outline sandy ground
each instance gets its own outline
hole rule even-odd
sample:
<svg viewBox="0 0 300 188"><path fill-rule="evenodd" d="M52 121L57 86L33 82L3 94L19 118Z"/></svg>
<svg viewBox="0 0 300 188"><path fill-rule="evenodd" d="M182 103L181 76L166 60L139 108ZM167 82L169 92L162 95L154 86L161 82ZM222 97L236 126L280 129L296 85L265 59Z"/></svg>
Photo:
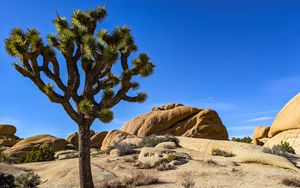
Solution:
<svg viewBox="0 0 300 188"><path fill-rule="evenodd" d="M195 182L197 188L235 188L246 187L252 188L275 187L287 187L281 184L281 180L286 177L295 177L300 178L300 174L292 170L285 169L271 166L252 163L248 164L238 164L232 161L232 159L227 157L211 156L192 150L181 148L177 148L176 151L188 153L192 158L188 163L178 166L174 170L164 171L159 171L155 169L143 169L142 171L148 172L159 177L161 183L153 185L141 186L142 187L156 188L161 187L171 188L182 187L181 184L183 181L183 175L188 172L191 172L191 175ZM68 159L68 160L12 165L0 164L0 171L3 172L18 175L26 171L33 171L41 176L43 183L38 187L45 188L65 187L64 188L78 187L78 159ZM102 154L92 158L92 164L93 178L95 183L100 182L103 178L113 176L126 176L131 175L132 171L137 170L133 162L124 162L124 158L129 156L119 157L112 157L108 155ZM218 164L208 164L207 160L211 159Z"/></svg>

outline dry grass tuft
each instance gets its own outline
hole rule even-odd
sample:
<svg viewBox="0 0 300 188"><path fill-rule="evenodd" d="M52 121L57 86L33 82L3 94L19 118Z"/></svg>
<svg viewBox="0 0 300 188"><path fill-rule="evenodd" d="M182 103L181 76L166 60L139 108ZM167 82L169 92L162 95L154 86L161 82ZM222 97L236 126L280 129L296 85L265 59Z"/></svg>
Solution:
<svg viewBox="0 0 300 188"><path fill-rule="evenodd" d="M282 180L282 184L288 186L296 187L300 187L300 179L296 178L285 178Z"/></svg>

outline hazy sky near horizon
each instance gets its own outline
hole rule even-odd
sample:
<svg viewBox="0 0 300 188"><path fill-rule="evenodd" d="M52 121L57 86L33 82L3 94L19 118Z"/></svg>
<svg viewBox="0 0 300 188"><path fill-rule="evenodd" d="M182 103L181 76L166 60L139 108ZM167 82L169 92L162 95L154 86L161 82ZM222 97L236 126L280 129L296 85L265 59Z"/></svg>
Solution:
<svg viewBox="0 0 300 188"><path fill-rule="evenodd" d="M154 74L150 77L142 80L140 89L147 91L149 98L144 104L122 102L114 108L115 118L109 125L96 121L92 128L97 131L120 128L123 123L138 115L149 111L153 106L173 102L203 108L211 108L217 111L228 130L230 137L251 135L255 127L261 125L271 125L274 118L286 102L299 92L300 82L300 1L272 0L246 0L242 1L234 0L163 0L107 0L107 9L109 16L98 28L107 28L110 32L117 26L127 25L131 28L140 52L147 52L156 66ZM37 88L30 80L23 77L14 70L12 64L18 60L8 56L4 48L4 39L8 37L10 30L15 27L28 28L37 28L44 37L55 30L52 21L58 11L61 16L69 17L74 9L90 9L103 4L104 0L40 0L0 0L0 86L1 90L0 99L0 123L14 124L18 128L17 136L24 137L43 133L47 133L60 137L65 137L77 130L76 124L67 116L61 106L52 103Z"/></svg>

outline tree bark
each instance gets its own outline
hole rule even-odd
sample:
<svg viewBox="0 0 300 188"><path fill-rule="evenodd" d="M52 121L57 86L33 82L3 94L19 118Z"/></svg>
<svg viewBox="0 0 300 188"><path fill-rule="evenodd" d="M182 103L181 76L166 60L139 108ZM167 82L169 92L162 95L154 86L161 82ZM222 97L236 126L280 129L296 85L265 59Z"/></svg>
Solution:
<svg viewBox="0 0 300 188"><path fill-rule="evenodd" d="M91 169L90 152L90 125L87 123L83 123L85 124L79 125L79 172L80 184L80 188L94 188Z"/></svg>

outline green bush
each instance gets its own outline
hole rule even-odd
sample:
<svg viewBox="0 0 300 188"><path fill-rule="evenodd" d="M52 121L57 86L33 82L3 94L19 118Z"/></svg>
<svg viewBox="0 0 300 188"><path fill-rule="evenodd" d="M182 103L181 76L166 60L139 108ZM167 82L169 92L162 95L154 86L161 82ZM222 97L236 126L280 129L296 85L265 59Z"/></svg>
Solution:
<svg viewBox="0 0 300 188"><path fill-rule="evenodd" d="M3 188L15 188L14 180L14 176L10 175L6 175L2 173L0 175L0 187Z"/></svg>
<svg viewBox="0 0 300 188"><path fill-rule="evenodd" d="M286 157L288 153L295 154L295 150L290 146L288 142L282 142L281 140L281 144L275 145L272 147L270 153L277 155Z"/></svg>
<svg viewBox="0 0 300 188"><path fill-rule="evenodd" d="M169 154L168 153L166 158L167 162L170 162L178 159L178 156L174 153L170 153Z"/></svg>
<svg viewBox="0 0 300 188"><path fill-rule="evenodd" d="M40 176L33 173L34 172L28 172L30 173L23 174L15 178L15 182L17 186L24 188L31 188L35 187L41 183L41 181Z"/></svg>
<svg viewBox="0 0 300 188"><path fill-rule="evenodd" d="M28 153L26 157L25 158L20 160L20 162L28 163L35 162L51 161L55 159L54 154L55 156L55 152L47 147L48 146L41 146L39 147L34 147L32 151Z"/></svg>
<svg viewBox="0 0 300 188"><path fill-rule="evenodd" d="M251 143L252 141L252 137L251 139L248 135L247 137L240 138L232 137L231 141L232 140L233 141L247 143Z"/></svg>
<svg viewBox="0 0 300 188"><path fill-rule="evenodd" d="M140 142L139 147L154 147L160 143L165 142L174 142L177 146L178 144L178 139L174 136L170 135L160 136L151 135L151 136L144 137L142 141Z"/></svg>
<svg viewBox="0 0 300 188"><path fill-rule="evenodd" d="M0 151L0 162L5 162L6 160L6 155L2 152L4 151Z"/></svg>

